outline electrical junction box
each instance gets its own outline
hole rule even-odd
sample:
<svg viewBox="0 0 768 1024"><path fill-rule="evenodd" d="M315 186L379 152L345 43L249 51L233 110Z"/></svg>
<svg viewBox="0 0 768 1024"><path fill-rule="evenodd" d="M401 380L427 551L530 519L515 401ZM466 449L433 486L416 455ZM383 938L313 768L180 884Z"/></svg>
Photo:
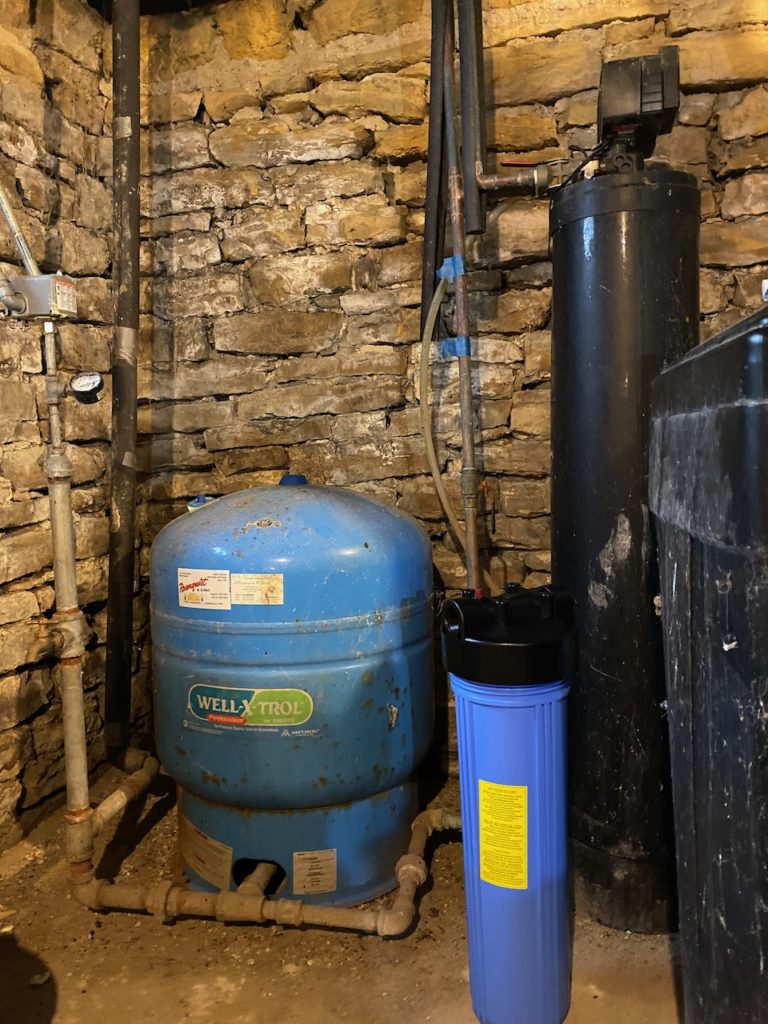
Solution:
<svg viewBox="0 0 768 1024"><path fill-rule="evenodd" d="M22 318L36 317L59 318L75 317L77 313L77 305L76 286L74 280L61 274L51 274L47 275L9 275L10 284L14 291L22 296L27 304L23 313L12 313L11 315Z"/></svg>

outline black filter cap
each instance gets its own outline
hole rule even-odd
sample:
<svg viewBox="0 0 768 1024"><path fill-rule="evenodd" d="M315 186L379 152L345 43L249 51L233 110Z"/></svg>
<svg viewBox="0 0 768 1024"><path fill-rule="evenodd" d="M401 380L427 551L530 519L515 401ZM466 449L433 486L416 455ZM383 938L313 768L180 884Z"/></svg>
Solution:
<svg viewBox="0 0 768 1024"><path fill-rule="evenodd" d="M567 588L555 586L526 589L513 583L507 586L504 594L493 598L476 598L464 597L446 602L442 614L440 627L443 663L451 674L475 683L502 686L537 685L569 678L574 672L576 655L576 636L573 600Z"/></svg>

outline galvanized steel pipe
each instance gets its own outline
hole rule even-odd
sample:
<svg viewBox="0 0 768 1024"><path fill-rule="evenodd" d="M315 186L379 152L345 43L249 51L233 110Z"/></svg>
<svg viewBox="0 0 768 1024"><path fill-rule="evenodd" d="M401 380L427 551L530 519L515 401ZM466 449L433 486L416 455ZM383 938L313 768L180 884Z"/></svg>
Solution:
<svg viewBox="0 0 768 1024"><path fill-rule="evenodd" d="M158 760L145 754L143 766L126 777L111 794L110 794L95 808L93 816L93 825L94 835L99 833L107 824L123 811L129 802L136 799L148 790L152 782L159 772L160 766Z"/></svg>
<svg viewBox="0 0 768 1024"><path fill-rule="evenodd" d="M418 815L413 824L409 850L396 866L399 888L392 907L379 910L320 906L293 900L267 899L261 890L262 883L266 884L267 871L260 873L252 886L247 881L236 891L200 892L165 881L140 885L107 882L96 878L79 864L72 865L70 876L74 896L84 905L93 910L123 910L151 913L166 921L185 916L209 918L227 922L280 924L286 926L310 926L358 931L383 937L397 937L409 930L416 916L415 897L418 888L428 877L423 851L433 831L461 828L461 821L458 816L439 810L430 810Z"/></svg>
<svg viewBox="0 0 768 1024"><path fill-rule="evenodd" d="M89 789L82 669L82 658L90 631L78 604L75 539L71 495L72 467L64 447L59 405L64 390L58 378L55 325L47 320L44 325L45 378L50 440L44 464L48 482L56 610L50 627L59 657L59 693L61 698L67 802L67 855L71 862L88 862L92 854L92 835L90 822Z"/></svg>
<svg viewBox="0 0 768 1024"><path fill-rule="evenodd" d="M4 187L0 184L0 210L5 218L27 274L31 276L38 276L40 272L38 265L28 246L26 239L13 211L8 195Z"/></svg>

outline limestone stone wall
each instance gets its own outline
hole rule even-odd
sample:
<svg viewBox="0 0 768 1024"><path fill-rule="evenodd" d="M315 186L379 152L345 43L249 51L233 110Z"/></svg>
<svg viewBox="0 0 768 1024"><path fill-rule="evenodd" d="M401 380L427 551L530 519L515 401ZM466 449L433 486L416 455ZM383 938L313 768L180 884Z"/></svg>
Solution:
<svg viewBox="0 0 768 1024"><path fill-rule="evenodd" d="M136 610L136 714L148 717L147 557L152 538L198 494L220 494L276 479L287 470L306 473L313 481L351 486L417 515L433 536L437 576L446 588L461 586L463 574L431 485L418 428L418 304L425 168L429 35L428 4L419 0L227 0L191 12L143 19L144 138L139 545ZM658 155L697 174L703 186L702 303L705 336L756 307L768 259L768 8L755 0L485 0L490 145L495 159L545 160L593 145L597 84L602 60L651 52L670 40L680 45L684 98L679 125L658 147ZM0 167L40 256L83 279L81 302L88 325L61 332L67 368L109 366L109 50L107 29L81 0L38 0L31 8L21 0L0 0L4 30L0 37ZM486 554L496 581L544 582L549 568L548 465L550 272L545 200L509 202L486 239L473 246L472 288L479 455L486 477L482 528ZM45 488L39 463L44 427L37 328L0 323L2 443L0 457L0 846L18 833L17 819L61 789L60 729L50 666L28 660L33 620L50 609L52 593ZM104 514L108 403L86 411L66 411L74 461L83 598L97 630L87 678L95 688L102 667L106 530ZM435 355L431 385L438 449L449 491L458 505L458 393L455 361ZM90 689L89 729L100 736L98 689ZM14 256L0 225L1 257Z"/></svg>
<svg viewBox="0 0 768 1024"><path fill-rule="evenodd" d="M70 373L86 365L107 372L110 364L109 232L111 221L111 195L100 168L108 90L102 53L103 21L81 0L0 0L0 176L33 252L45 272L60 269L78 278L82 324L64 326L61 331L62 368ZM41 462L47 430L39 324L5 320L0 321L0 850L21 835L20 816L33 814L64 784L59 703L55 695L56 674L50 661L37 661L35 653L39 621L51 611L53 599L48 501ZM67 399L63 408L65 431L75 469L74 497L81 597L92 616L97 635L103 639L103 601L106 593L107 503L107 467L110 411L108 400L85 411ZM87 696L86 707L93 765L102 759L100 696L96 686L101 676L102 648L95 642L86 664ZM5 270L17 271L17 256L4 221L0 223L0 260Z"/></svg>
<svg viewBox="0 0 768 1024"><path fill-rule="evenodd" d="M146 23L146 78L158 116L143 199L146 227L145 347L140 418L146 471L141 539L144 553L156 531L197 493L219 494L301 471L314 481L351 486L417 515L431 532L437 576L446 588L462 586L464 566L449 537L430 479L418 426L418 305L427 128L429 4L418 0L233 1ZM595 145L596 88L603 60L649 53L672 41L680 46L684 99L678 127L659 144L658 156L697 175L703 190L702 289L705 335L725 325L757 303L763 262L768 262L766 165L768 8L758 3L715 0L485 0L490 146L495 159L541 161ZM498 586L511 579L531 586L549 579L550 265L548 259L548 203L542 199L509 202L485 240L473 246L472 298L479 461L486 475L482 527L485 552ZM458 390L456 360L435 357L432 385L438 451L450 494L459 505ZM444 734L453 722L444 695L438 712Z"/></svg>

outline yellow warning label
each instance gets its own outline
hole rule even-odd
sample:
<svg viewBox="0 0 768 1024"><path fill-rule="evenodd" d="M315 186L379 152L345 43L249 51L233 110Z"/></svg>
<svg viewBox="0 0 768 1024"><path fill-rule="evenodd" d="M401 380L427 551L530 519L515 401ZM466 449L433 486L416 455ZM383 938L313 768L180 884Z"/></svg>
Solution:
<svg viewBox="0 0 768 1024"><path fill-rule="evenodd" d="M481 880L500 887L523 890L528 888L528 787L498 784L479 779L479 828L480 874Z"/></svg>

